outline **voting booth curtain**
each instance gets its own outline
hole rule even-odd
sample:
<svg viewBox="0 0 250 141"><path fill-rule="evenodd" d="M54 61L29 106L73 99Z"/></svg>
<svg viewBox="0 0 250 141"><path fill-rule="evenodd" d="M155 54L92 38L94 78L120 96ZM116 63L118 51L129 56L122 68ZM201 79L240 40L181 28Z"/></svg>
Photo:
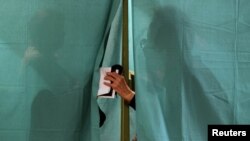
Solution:
<svg viewBox="0 0 250 141"><path fill-rule="evenodd" d="M133 2L133 28L135 59L136 84L137 124L137 136L139 141L203 141L207 140L207 124L250 124L250 94L250 74L249 76L250 65L249 61L250 55L250 20L249 11L250 1L246 0L150 0L138 0Z"/></svg>
<svg viewBox="0 0 250 141"><path fill-rule="evenodd" d="M95 62L97 54L102 42L111 7L113 2L111 1L87 0L5 0L1 0L0 3L0 141L91 141L91 121L90 117L92 77Z"/></svg>
<svg viewBox="0 0 250 141"><path fill-rule="evenodd" d="M120 137L120 100L118 96L111 100L96 98L99 81L99 71L100 67L110 66L121 61L121 1L77 0L73 1L65 0L1 0L0 5L0 120L0 141L118 141ZM250 88L250 53L250 19L249 15L250 0L135 0L130 2L129 13L130 43L130 67L135 73L136 111L136 122L133 116L130 125L130 140L136 135L139 141L207 141L207 124L249 124ZM100 117L98 107L105 113L106 119L102 127L99 127Z"/></svg>

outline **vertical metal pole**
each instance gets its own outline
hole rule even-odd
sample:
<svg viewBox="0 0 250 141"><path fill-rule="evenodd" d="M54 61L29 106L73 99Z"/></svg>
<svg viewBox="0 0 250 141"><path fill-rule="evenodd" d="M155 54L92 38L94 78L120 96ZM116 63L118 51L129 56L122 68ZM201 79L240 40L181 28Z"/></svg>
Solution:
<svg viewBox="0 0 250 141"><path fill-rule="evenodd" d="M123 3L123 16L122 33L122 64L124 68L124 76L126 80L126 81L129 85L129 56L128 39L128 0L121 0L123 1L122 5ZM122 100L121 105L121 141L129 141L130 138L129 133L129 108L128 104L126 104L124 100Z"/></svg>

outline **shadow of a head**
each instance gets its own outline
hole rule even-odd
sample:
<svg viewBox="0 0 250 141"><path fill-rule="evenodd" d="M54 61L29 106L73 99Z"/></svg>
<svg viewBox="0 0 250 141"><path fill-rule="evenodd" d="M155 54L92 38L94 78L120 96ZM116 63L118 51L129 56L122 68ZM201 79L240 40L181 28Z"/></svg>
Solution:
<svg viewBox="0 0 250 141"><path fill-rule="evenodd" d="M168 127L175 127L170 129L169 130L169 138L173 138L178 134L182 127L181 121L183 120L181 110L187 110L189 114L185 115L188 119L197 119L194 121L187 121L187 126L197 130L204 130L208 123L219 123L223 121L222 117L216 113L217 103L215 102L222 103L221 105L228 105L228 100L223 98L224 96L223 89L220 83L210 67L199 61L199 67L203 69L195 68L189 64L192 64L199 59L200 56L192 56L185 50L184 45L185 31L184 27L188 20L184 13L177 9L170 7L165 7L156 10L153 16L151 24L150 24L145 45L143 49L145 57L146 71L146 77L149 83L147 87L151 94L158 96L157 102L159 102L160 107L164 114ZM220 92L223 94L217 94L218 97L226 102L219 100L215 101L211 95L208 95L208 90L210 91L213 89ZM211 86L211 81L213 81L215 87L208 88ZM171 112L174 109L179 109L179 111ZM204 75L200 75L198 74L205 71ZM193 38L189 36L188 40L193 40ZM189 60L185 60L186 58L190 58ZM192 43L194 41L188 41ZM185 108L182 107L184 104Z"/></svg>
<svg viewBox="0 0 250 141"><path fill-rule="evenodd" d="M178 76L178 72L181 62L181 51L182 29L182 24L184 20L185 16L181 11L172 7L163 7L156 10L153 15L147 34L147 39L145 39L143 50L145 57L145 62L147 70L146 71L153 76L150 80L161 83L165 83L166 78L171 78L176 81Z"/></svg>
<svg viewBox="0 0 250 141"><path fill-rule="evenodd" d="M172 7L165 7L158 9L154 12L153 16L152 21L149 26L149 30L148 30L145 48L146 49L148 48L160 51L166 51L172 48L173 49L178 49L180 37L179 36L180 28L182 25L184 14L179 11L179 10Z"/></svg>

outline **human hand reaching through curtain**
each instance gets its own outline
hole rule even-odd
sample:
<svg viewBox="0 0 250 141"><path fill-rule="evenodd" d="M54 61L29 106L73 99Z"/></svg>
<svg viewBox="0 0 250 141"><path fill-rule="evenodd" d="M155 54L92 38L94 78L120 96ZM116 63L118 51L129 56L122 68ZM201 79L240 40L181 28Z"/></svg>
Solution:
<svg viewBox="0 0 250 141"><path fill-rule="evenodd" d="M105 77L104 78L104 79L109 81L112 83L104 82L104 85L108 86L114 89L123 99L129 103L130 103L130 102L133 98L135 93L130 88L126 82L125 78L123 77L125 76L120 75L115 72L107 72Z"/></svg>

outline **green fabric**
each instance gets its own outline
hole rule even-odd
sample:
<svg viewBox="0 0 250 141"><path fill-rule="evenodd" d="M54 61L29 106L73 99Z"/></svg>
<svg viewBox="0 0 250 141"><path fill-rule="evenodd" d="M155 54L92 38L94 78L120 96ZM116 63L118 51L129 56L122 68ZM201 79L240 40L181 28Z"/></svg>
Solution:
<svg viewBox="0 0 250 141"><path fill-rule="evenodd" d="M0 123L0 141L117 141L120 136L120 103L119 98L112 100L97 100L96 95L98 88L99 76L99 66L104 53L105 57L102 66L109 66L120 61L118 53L120 48L121 22L117 12L119 1L112 1L84 0L80 1L58 0L6 0L0 2ZM137 136L139 141L205 141L207 137L207 124L249 124L250 88L250 56L249 52L250 36L249 0L145 0L134 0L130 8L130 47L135 49L130 53L130 69L135 70L136 78L136 119ZM100 130L99 125L98 105L102 107L106 113L108 122ZM131 139L135 133L134 113L131 113Z"/></svg>
<svg viewBox="0 0 250 141"><path fill-rule="evenodd" d="M113 2L113 5L109 17L110 22L107 26L107 33L103 41L104 41L99 51L98 58L96 61L94 74L93 85L93 95L94 103L96 103L97 101L98 106L104 113L106 117L106 119L102 127L96 127L99 131L99 135L98 132L94 132L93 137L96 141L116 141L120 140L120 132L121 118L120 114L121 112L120 107L121 103L119 97L115 97L114 99L101 98L97 98L97 91L99 88L100 71L100 67L110 67L115 64L121 64L121 21L122 19L121 14L122 6L119 1L115 1L117 2ZM97 117L92 126L99 124L99 118L98 111L95 109L91 111L95 114L93 115Z"/></svg>
<svg viewBox="0 0 250 141"><path fill-rule="evenodd" d="M80 1L60 0L1 0L0 5L0 93L0 141L87 141L91 140L90 107L92 76L97 53L99 49L105 30L110 9L112 5L111 1L87 0Z"/></svg>
<svg viewBox="0 0 250 141"><path fill-rule="evenodd" d="M91 136L93 141L119 141L121 138L121 101L119 96L117 96L113 99L97 98L97 92L99 88L100 70L101 67L110 67L116 64L121 64L122 36L122 1L118 0L114 1L111 9L111 11L109 14L109 18L102 44L99 50L97 58L95 64L94 74L92 88L92 115L91 119L92 119L91 125L93 130ZM131 123L130 134L131 134L130 139L132 139L135 135L135 112L131 107L130 112L130 125ZM99 126L99 120L98 107L105 113L106 119L104 123L100 129Z"/></svg>
<svg viewBox="0 0 250 141"><path fill-rule="evenodd" d="M137 109L137 134L139 141L203 141L207 140L207 124L250 124L250 94L250 77L249 73L250 67L249 61L250 27L249 8L250 4L250 0L153 0L142 0L140 1L133 1L133 14L134 44L135 58Z"/></svg>

